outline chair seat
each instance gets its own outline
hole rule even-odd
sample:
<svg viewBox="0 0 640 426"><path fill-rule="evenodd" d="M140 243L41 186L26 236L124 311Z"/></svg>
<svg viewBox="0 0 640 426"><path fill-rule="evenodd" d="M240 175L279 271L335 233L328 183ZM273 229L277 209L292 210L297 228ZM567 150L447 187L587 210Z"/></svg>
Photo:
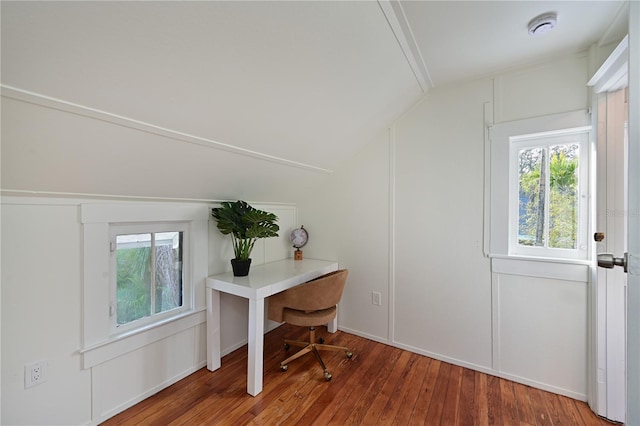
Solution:
<svg viewBox="0 0 640 426"><path fill-rule="evenodd" d="M284 307L283 314L284 323L285 322L293 325L309 327L327 323L334 319L336 315L336 307L334 306L329 308L311 312L307 312Z"/></svg>

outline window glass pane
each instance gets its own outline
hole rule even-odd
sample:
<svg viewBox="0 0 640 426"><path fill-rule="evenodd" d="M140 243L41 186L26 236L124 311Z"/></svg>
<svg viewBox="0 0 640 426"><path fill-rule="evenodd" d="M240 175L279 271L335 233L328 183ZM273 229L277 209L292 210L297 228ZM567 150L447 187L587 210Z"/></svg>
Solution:
<svg viewBox="0 0 640 426"><path fill-rule="evenodd" d="M156 278L155 307L155 313L163 312L182 306L182 280L183 276L182 271L182 232L155 233Z"/></svg>
<svg viewBox="0 0 640 426"><path fill-rule="evenodd" d="M519 152L519 198L518 221L518 244L528 246L545 246L545 214L546 150L543 148L538 147L524 149Z"/></svg>
<svg viewBox="0 0 640 426"><path fill-rule="evenodd" d="M577 249L578 201L578 166L579 144L567 144L550 147L549 180L549 247L554 248Z"/></svg>
<svg viewBox="0 0 640 426"><path fill-rule="evenodd" d="M118 235L116 239L117 248L116 252L117 264L117 324L121 325L150 315L151 299L151 234L131 234L129 235Z"/></svg>

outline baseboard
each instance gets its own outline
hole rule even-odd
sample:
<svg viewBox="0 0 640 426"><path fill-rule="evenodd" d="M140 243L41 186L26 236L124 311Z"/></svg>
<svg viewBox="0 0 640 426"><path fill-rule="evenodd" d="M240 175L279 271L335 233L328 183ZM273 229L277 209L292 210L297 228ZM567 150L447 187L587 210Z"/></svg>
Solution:
<svg viewBox="0 0 640 426"><path fill-rule="evenodd" d="M428 351L398 342L389 340L381 337L365 333L346 327L338 326L339 330L391 346L429 357L444 362L501 378L536 388L582 401L587 401L587 395L582 393L577 392L519 376L495 370L485 366L467 362L440 354Z"/></svg>
<svg viewBox="0 0 640 426"><path fill-rule="evenodd" d="M164 389L194 373L204 367L206 367L206 360L205 360L171 378L128 401L112 409L107 411L97 418L91 419L93 420L89 422L85 424L91 426L96 426L110 418L141 402Z"/></svg>

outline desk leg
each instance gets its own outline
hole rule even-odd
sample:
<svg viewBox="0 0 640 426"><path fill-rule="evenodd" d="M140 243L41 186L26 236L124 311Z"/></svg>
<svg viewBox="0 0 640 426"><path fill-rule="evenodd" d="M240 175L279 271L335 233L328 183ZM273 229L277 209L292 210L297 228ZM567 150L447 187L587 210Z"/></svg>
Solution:
<svg viewBox="0 0 640 426"><path fill-rule="evenodd" d="M327 331L330 333L335 333L337 330L337 316L334 320L330 321L327 325Z"/></svg>
<svg viewBox="0 0 640 426"><path fill-rule="evenodd" d="M213 371L221 367L220 344L220 292L206 287L207 310L206 319L206 331L207 337L206 341L207 351L207 369Z"/></svg>
<svg viewBox="0 0 640 426"><path fill-rule="evenodd" d="M249 299L248 347L248 362L247 385L247 392L254 397L262 391L263 375L263 355L264 333L264 298L256 300Z"/></svg>
<svg viewBox="0 0 640 426"><path fill-rule="evenodd" d="M336 317L333 320L328 323L327 324L327 331L330 333L335 333L338 329L338 318L336 313Z"/></svg>

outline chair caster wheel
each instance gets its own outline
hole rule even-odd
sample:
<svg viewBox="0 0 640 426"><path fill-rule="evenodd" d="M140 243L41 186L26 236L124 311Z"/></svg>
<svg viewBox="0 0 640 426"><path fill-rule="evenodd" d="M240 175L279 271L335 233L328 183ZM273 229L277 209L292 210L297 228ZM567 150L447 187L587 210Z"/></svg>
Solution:
<svg viewBox="0 0 640 426"><path fill-rule="evenodd" d="M324 375L326 381L331 381L332 377L332 376L329 372L325 372Z"/></svg>
<svg viewBox="0 0 640 426"><path fill-rule="evenodd" d="M284 344L284 349L287 350L291 349L290 348L290 345L287 343Z"/></svg>
<svg viewBox="0 0 640 426"><path fill-rule="evenodd" d="M321 337L318 339L318 343L323 344L324 344L325 341L323 337Z"/></svg>
<svg viewBox="0 0 640 426"><path fill-rule="evenodd" d="M281 365L280 369L283 371L287 371L288 367L288 365Z"/></svg>
<svg viewBox="0 0 640 426"><path fill-rule="evenodd" d="M346 352L346 354L347 358L351 359L353 357L353 353L351 352Z"/></svg>

